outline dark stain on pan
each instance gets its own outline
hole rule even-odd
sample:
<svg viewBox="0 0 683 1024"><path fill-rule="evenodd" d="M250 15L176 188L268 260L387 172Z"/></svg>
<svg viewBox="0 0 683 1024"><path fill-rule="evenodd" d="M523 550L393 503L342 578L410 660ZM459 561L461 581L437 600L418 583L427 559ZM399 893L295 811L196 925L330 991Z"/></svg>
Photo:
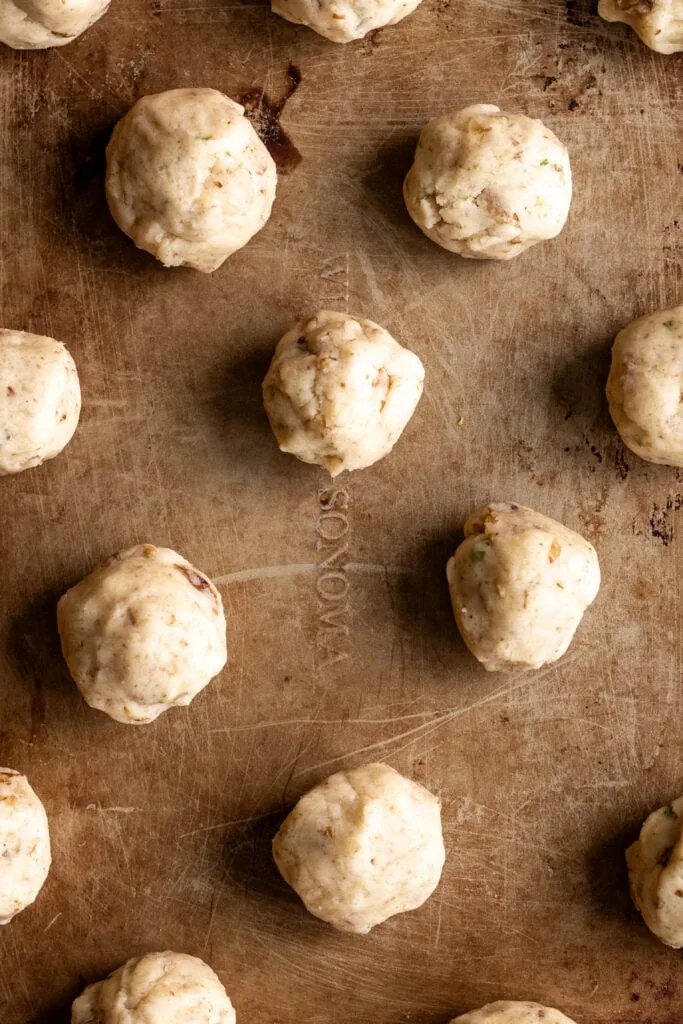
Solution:
<svg viewBox="0 0 683 1024"><path fill-rule="evenodd" d="M302 77L300 70L290 62L285 73L285 89L281 99L273 101L264 90L256 87L245 90L236 99L245 107L245 113L273 158L280 174L290 173L298 166L302 158L301 154L282 127L280 119L286 104L301 83Z"/></svg>
<svg viewBox="0 0 683 1024"><path fill-rule="evenodd" d="M566 16L566 20L572 25L579 27L585 27L589 24L590 18L590 12L586 4L580 0L565 0Z"/></svg>
<svg viewBox="0 0 683 1024"><path fill-rule="evenodd" d="M674 526L671 520L672 515L683 508L683 497L679 494L668 496L665 503L661 505L653 503L649 520L651 535L655 538L660 540L664 546L668 546L674 539Z"/></svg>
<svg viewBox="0 0 683 1024"><path fill-rule="evenodd" d="M625 449L620 443L616 448L614 461L617 476L621 481L625 481L628 476L630 468Z"/></svg>

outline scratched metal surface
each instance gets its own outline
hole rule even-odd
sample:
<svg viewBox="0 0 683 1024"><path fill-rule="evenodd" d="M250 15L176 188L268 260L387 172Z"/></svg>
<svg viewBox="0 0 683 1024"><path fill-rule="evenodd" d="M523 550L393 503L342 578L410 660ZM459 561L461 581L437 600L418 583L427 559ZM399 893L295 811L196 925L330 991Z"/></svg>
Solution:
<svg viewBox="0 0 683 1024"><path fill-rule="evenodd" d="M558 1006L581 1024L674 1024L683 1002L679 956L652 939L629 904L621 852L646 812L683 791L680 583L683 484L678 472L641 463L618 444L602 392L612 336L633 315L682 300L683 64L648 52L625 28L605 26L584 3L426 0L414 17L362 43L340 48L276 18L259 2L113 0L110 14L75 44L52 53L0 54L0 273L3 325L48 333L67 342L80 367L85 403L80 430L63 458L0 484L0 762L27 772L50 812L55 864L37 905L0 932L1 1024L63 1024L77 989L141 951L171 947L202 955L221 973L242 1020L266 1024L443 1024L454 1014L496 998L532 998ZM163 269L118 233L104 209L102 151L112 124L144 93L185 85L210 85L248 100L284 171L272 220L255 241L212 276ZM145 540L175 547L215 578L226 602L231 657L228 669L193 704L141 729L124 728L84 706L60 662L54 624L54 599L97 561L121 547ZM365 939L338 935L308 916L277 876L267 852L280 815L305 788L334 769L380 757L442 794L448 857L441 887L422 911L395 919ZM505 266L467 264L434 247L412 227L401 205L400 186L418 130L431 115L477 100L542 116L570 147L576 184L572 216L562 237ZM324 474L278 453L261 410L259 387L273 344L294 318L321 305L358 311L379 321L420 354L427 367L427 391L411 425L391 458L330 488ZM488 498L521 501L582 530L599 549L605 582L568 655L556 668L523 677L489 676L467 655L451 621L443 569L468 510Z"/></svg>

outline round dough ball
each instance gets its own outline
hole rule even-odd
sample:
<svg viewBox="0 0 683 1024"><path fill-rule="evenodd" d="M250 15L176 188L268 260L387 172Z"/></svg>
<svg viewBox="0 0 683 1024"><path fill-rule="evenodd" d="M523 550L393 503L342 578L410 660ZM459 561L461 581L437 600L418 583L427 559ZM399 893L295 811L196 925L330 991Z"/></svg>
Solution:
<svg viewBox="0 0 683 1024"><path fill-rule="evenodd" d="M74 40L104 15L109 7L109 0L0 0L0 42L16 49L39 49L62 46Z"/></svg>
<svg viewBox="0 0 683 1024"><path fill-rule="evenodd" d="M558 1010L534 1002L506 1001L497 1001L453 1019L450 1024L540 1024L575 1024L570 1019Z"/></svg>
<svg viewBox="0 0 683 1024"><path fill-rule="evenodd" d="M232 254L243 247L267 222L276 193L276 169L272 158L244 114L244 108L214 89L175 89L141 98L116 126L107 149L106 193L109 207L116 223L139 247L151 253L166 266L188 266L208 274L214 271Z"/></svg>
<svg viewBox="0 0 683 1024"><path fill-rule="evenodd" d="M301 798L273 840L273 855L279 871L312 914L342 931L364 934L392 916L420 907L433 892L439 881L445 857L441 827L439 799L417 783L405 778L386 764L372 764L333 775Z"/></svg>
<svg viewBox="0 0 683 1024"><path fill-rule="evenodd" d="M672 803L651 813L643 824L638 840L629 847L626 853L632 899L650 930L664 943L675 948L683 948L683 843L681 832L683 813L683 796Z"/></svg>
<svg viewBox="0 0 683 1024"><path fill-rule="evenodd" d="M64 658L81 693L90 706L106 712L114 720L128 724L148 724L171 706L185 706L221 671L227 661L226 624L220 594L207 577L173 550L142 544L114 556L62 596L57 606L58 624Z"/></svg>
<svg viewBox="0 0 683 1024"><path fill-rule="evenodd" d="M422 393L425 369L417 356L403 347L384 329L372 321L324 309L308 320L301 320L281 338L263 385L264 406L280 449L294 455L304 462L324 466L334 478L343 471L368 467L390 452L412 416Z"/></svg>
<svg viewBox="0 0 683 1024"><path fill-rule="evenodd" d="M472 513L465 524L465 538L448 562L447 575L455 619L466 645L488 671L501 671L537 669L560 658L567 650L585 610L596 597L600 582L598 559L593 546L578 534L548 517L516 504L492 503Z"/></svg>
<svg viewBox="0 0 683 1024"><path fill-rule="evenodd" d="M409 214L420 229L434 242L446 249L468 258L506 260L517 256L536 243L557 236L566 222L572 196L572 179L567 149L541 121L521 115L502 113L497 106L478 104L432 120L422 131L413 163L404 183L404 197Z"/></svg>
<svg viewBox="0 0 683 1024"><path fill-rule="evenodd" d="M664 55L683 51L683 0L599 0L598 11L601 17L608 22L621 22L629 25L649 48Z"/></svg>
<svg viewBox="0 0 683 1024"><path fill-rule="evenodd" d="M132 958L103 981L91 985L72 1003L71 1024L235 1024L236 1015L230 1000L219 978L207 964L193 956L167 951L147 954L139 958Z"/></svg>
<svg viewBox="0 0 683 1024"><path fill-rule="evenodd" d="M304 25L333 42L344 43L362 38L371 32L389 25L397 24L416 9L421 0L272 0L272 11L291 22Z"/></svg>
<svg viewBox="0 0 683 1024"><path fill-rule="evenodd" d="M78 424L81 407L81 397L78 373L73 359L63 344L53 338L0 328L0 475L13 474L37 466L59 454L72 438Z"/></svg>
<svg viewBox="0 0 683 1024"><path fill-rule="evenodd" d="M24 776L10 769L0 767L0 862L2 866L0 873L0 925L6 924L17 914L35 901L47 877L51 862L51 854L47 815L42 803Z"/></svg>
<svg viewBox="0 0 683 1024"><path fill-rule="evenodd" d="M607 394L611 416L625 444L639 456L650 462L683 467L683 406L680 401L683 390L683 305L645 316L632 322L617 335L612 350L612 362L607 384Z"/></svg>

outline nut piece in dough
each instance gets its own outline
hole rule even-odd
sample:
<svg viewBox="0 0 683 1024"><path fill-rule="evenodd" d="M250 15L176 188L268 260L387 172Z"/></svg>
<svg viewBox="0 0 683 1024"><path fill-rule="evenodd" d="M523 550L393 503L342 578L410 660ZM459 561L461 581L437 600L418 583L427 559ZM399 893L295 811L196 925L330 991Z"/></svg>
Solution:
<svg viewBox="0 0 683 1024"><path fill-rule="evenodd" d="M226 624L220 594L207 577L173 550L142 544L114 556L63 595L58 604L57 615L63 655L82 696L90 706L106 712L114 720L127 724L147 724L171 706L186 706L222 669L227 661Z"/></svg>
<svg viewBox="0 0 683 1024"><path fill-rule="evenodd" d="M674 308L645 316L633 321L616 336L612 351L612 363L607 385L607 394L611 416L624 443L639 456L650 462L683 467L683 305Z"/></svg>
<svg viewBox="0 0 683 1024"><path fill-rule="evenodd" d="M109 208L117 224L141 248L151 253L166 266L187 266L209 274L221 266L225 259L244 246L267 223L276 194L276 169L272 158L244 114L244 108L214 89L175 89L141 98L116 126L107 149L106 191Z"/></svg>
<svg viewBox="0 0 683 1024"><path fill-rule="evenodd" d="M580 535L548 517L517 504L493 503L471 514L464 526L465 539L448 562L447 577L456 623L468 648L488 671L522 671L539 668L560 658L567 650L585 610L596 597L600 582L598 559L593 546Z"/></svg>
<svg viewBox="0 0 683 1024"><path fill-rule="evenodd" d="M439 883L445 856L441 828L439 799L417 783L404 777L386 764L371 764L352 770L335 774L303 796L284 822L273 842L273 856L280 872L312 914L342 931L364 934L392 916L421 907Z"/></svg>
<svg viewBox="0 0 683 1024"><path fill-rule="evenodd" d="M0 328L0 475L13 474L37 466L59 454L72 438L78 424L81 407L81 397L78 373L73 359L63 344L53 338Z"/></svg>
<svg viewBox="0 0 683 1024"><path fill-rule="evenodd" d="M78 37L105 14L109 6L109 0L0 0L0 42L15 49L41 49L66 45Z"/></svg>
<svg viewBox="0 0 683 1024"><path fill-rule="evenodd" d="M683 948L683 842L681 834L683 811L683 796L671 803L651 813L644 822L638 840L629 847L626 853L632 899L650 930L664 943L675 948Z"/></svg>
<svg viewBox="0 0 683 1024"><path fill-rule="evenodd" d="M374 322L331 311L320 311L312 319L299 321L280 341L263 384L264 406L280 449L295 455L304 462L324 466L334 478L343 471L368 467L390 452L412 416L422 393L425 369L416 355L403 347L385 330Z"/></svg>
<svg viewBox="0 0 683 1024"><path fill-rule="evenodd" d="M567 220L572 194L571 170L566 148L541 121L521 115L503 113L497 106L478 104L432 120L422 131L413 163L404 183L404 197L409 214L420 229L434 242L446 249L468 258L506 260L513 258L538 242L557 237Z"/></svg>
<svg viewBox="0 0 683 1024"><path fill-rule="evenodd" d="M570 1019L558 1010L534 1002L506 1001L497 1001L453 1019L450 1024L575 1024Z"/></svg>
<svg viewBox="0 0 683 1024"><path fill-rule="evenodd" d="M291 22L304 25L333 42L344 43L365 37L368 33L399 22L409 15L418 7L421 0L271 0L272 11Z"/></svg>
<svg viewBox="0 0 683 1024"><path fill-rule="evenodd" d="M662 54L672 54L683 50L683 0L599 0L598 11L601 17L608 22L618 22L628 24L649 48Z"/></svg>
<svg viewBox="0 0 683 1024"><path fill-rule="evenodd" d="M35 901L47 877L51 862L51 854L47 815L42 803L24 776L11 769L0 768L0 895L0 925L6 924L17 914Z"/></svg>
<svg viewBox="0 0 683 1024"><path fill-rule="evenodd" d="M103 981L91 985L72 1003L71 1024L235 1024L236 1015L230 1000L220 980L211 968L200 959L185 954L167 951L147 954L139 958L132 958Z"/></svg>

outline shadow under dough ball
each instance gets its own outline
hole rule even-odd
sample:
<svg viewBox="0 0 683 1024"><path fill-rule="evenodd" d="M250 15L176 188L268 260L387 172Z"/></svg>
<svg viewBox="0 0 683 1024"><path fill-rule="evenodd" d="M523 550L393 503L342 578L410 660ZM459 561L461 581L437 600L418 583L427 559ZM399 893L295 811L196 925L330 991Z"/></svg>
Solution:
<svg viewBox="0 0 683 1024"><path fill-rule="evenodd" d="M103 711L120 723L146 725L172 706L185 706L222 670L227 660L226 624L220 595L209 579L176 552L144 543L115 555L63 595L58 604L57 615L63 655L79 690L89 706Z"/></svg>
<svg viewBox="0 0 683 1024"><path fill-rule="evenodd" d="M661 54L671 54L683 51L683 0L599 0L598 12L605 21L623 23L629 25L649 48Z"/></svg>
<svg viewBox="0 0 683 1024"><path fill-rule="evenodd" d="M554 238L560 233L567 219L572 195L572 179L567 149L541 121L518 114L504 113L495 105L478 104L432 119L422 131L411 168L404 183L404 198L409 215L425 235L442 247L467 258L509 260L541 241Z"/></svg>
<svg viewBox="0 0 683 1024"><path fill-rule="evenodd" d="M550 518L517 504L492 503L472 513L464 526L465 538L448 562L447 577L455 619L466 645L488 671L521 671L537 669L560 658L567 650L585 610L596 597L600 583L600 571L595 549L582 536Z"/></svg>
<svg viewBox="0 0 683 1024"><path fill-rule="evenodd" d="M0 0L0 42L15 49L41 49L64 46L78 37L105 14L109 6L109 0Z"/></svg>
<svg viewBox="0 0 683 1024"><path fill-rule="evenodd" d="M47 816L43 805L24 775L7 768L0 768L0 925L8 924L14 916L32 904L37 897L47 877L51 863L51 851Z"/></svg>
<svg viewBox="0 0 683 1024"><path fill-rule="evenodd" d="M472 1011L453 1019L449 1024L575 1024L572 1020L556 1009L533 1002L519 1001L497 1001Z"/></svg>
<svg viewBox="0 0 683 1024"><path fill-rule="evenodd" d="M629 847L626 853L632 899L650 930L664 943L674 948L683 948L683 841L682 834L683 796L650 814L643 824L638 840Z"/></svg>
<svg viewBox="0 0 683 1024"><path fill-rule="evenodd" d="M199 958L185 954L165 951L146 954L129 960L104 980L88 986L72 1005L71 1024L236 1024L236 1015L231 1002L220 980L211 968Z"/></svg>
<svg viewBox="0 0 683 1024"><path fill-rule="evenodd" d="M140 247L153 255L166 266L185 266L210 274L232 254L243 247L267 223L275 196L277 179L275 163L244 114L244 108L213 88L177 89L141 98L116 125L107 149L106 191L109 208L118 226Z"/></svg>
<svg viewBox="0 0 683 1024"><path fill-rule="evenodd" d="M396 24L412 13L422 0L272 0L272 11L293 23L307 26L327 39L337 43L345 43L363 38L369 33L384 27Z"/></svg>
<svg viewBox="0 0 683 1024"><path fill-rule="evenodd" d="M302 797L284 822L273 842L273 856L285 881L296 891L310 913L341 931L365 934L392 916L421 907L438 885L445 858L438 798L416 782L406 778L385 764L373 764L334 774Z"/></svg>
<svg viewBox="0 0 683 1024"><path fill-rule="evenodd" d="M383 328L369 320L323 309L310 319L298 322L279 342L263 385L264 406L280 449L307 463L321 465L334 477L342 472L366 468L390 453L411 418L421 396L424 382L424 367L416 355L403 347Z"/></svg>

